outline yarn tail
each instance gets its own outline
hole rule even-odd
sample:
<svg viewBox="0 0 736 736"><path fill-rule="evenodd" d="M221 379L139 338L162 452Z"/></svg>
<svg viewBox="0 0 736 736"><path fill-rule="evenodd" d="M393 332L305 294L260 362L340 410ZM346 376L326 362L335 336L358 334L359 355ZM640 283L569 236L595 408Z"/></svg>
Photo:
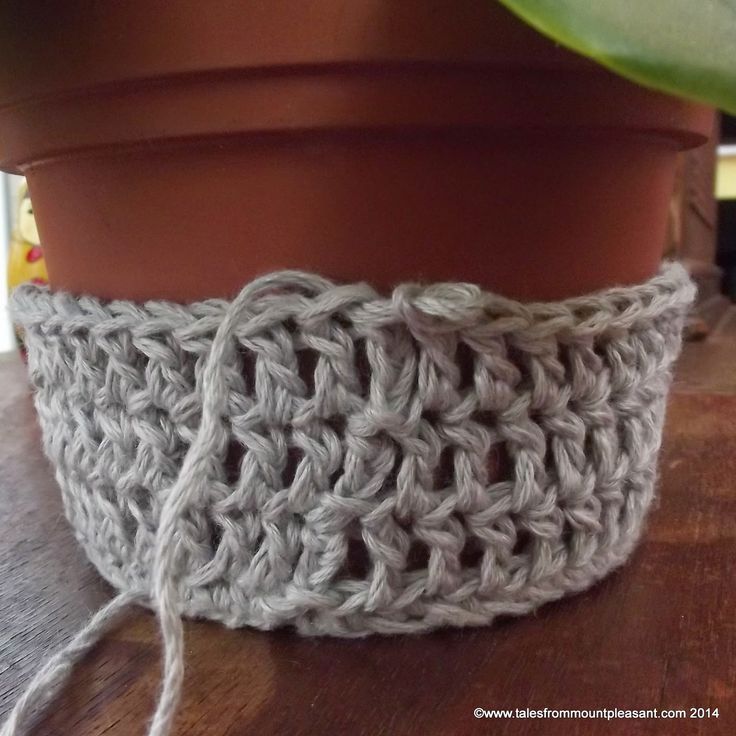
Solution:
<svg viewBox="0 0 736 736"><path fill-rule="evenodd" d="M260 291L280 286L284 282L313 286L313 280L294 271L261 277L245 287L231 303L223 320L216 331L203 372L199 389L203 399L202 418L196 437L183 461L181 470L164 503L156 536L153 571L153 600L158 616L163 643L163 682L155 712L147 736L168 736L181 695L184 676L184 638L177 587L173 572L176 563L178 525L188 506L207 483L208 459L216 449L224 431L221 421L221 415L227 403L227 382L222 368L227 350L233 350L232 339L236 325L245 311L252 296ZM22 736L35 715L50 702L66 680L73 666L99 639L113 622L117 614L130 603L140 599L140 595L126 592L119 595L98 611L66 647L47 662L31 681L0 731L0 736Z"/></svg>
<svg viewBox="0 0 736 736"><path fill-rule="evenodd" d="M79 661L88 650L92 648L115 622L118 615L130 604L137 600L138 596L129 592L119 594L94 614L87 623L64 648L55 654L45 663L28 684L0 730L0 736L20 736L27 731L34 719L54 697L66 681L75 663Z"/></svg>

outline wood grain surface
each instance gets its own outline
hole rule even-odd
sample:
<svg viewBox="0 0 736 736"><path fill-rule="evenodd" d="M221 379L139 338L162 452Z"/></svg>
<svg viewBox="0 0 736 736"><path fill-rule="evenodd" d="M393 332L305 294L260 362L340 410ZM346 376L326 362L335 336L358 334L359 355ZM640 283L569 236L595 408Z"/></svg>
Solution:
<svg viewBox="0 0 736 736"><path fill-rule="evenodd" d="M230 631L205 621L186 623L187 670L184 701L175 731L176 736L333 735L374 736L496 734L504 735L675 734L736 734L736 339L714 347L708 344L688 346L670 405L661 467L660 502L650 517L646 537L628 565L588 592L541 608L536 615L503 621L488 629L443 632L417 637L375 638L359 641L303 639L289 632ZM64 644L85 618L113 594L88 564L63 516L58 490L40 449L40 441L22 365L13 358L0 362L0 715L8 711L27 679L48 654ZM76 669L71 680L34 732L44 736L132 736L143 734L158 689L160 652L155 618L148 612L133 608ZM719 708L719 718L617 721L514 719L477 720L474 708L665 708Z"/></svg>

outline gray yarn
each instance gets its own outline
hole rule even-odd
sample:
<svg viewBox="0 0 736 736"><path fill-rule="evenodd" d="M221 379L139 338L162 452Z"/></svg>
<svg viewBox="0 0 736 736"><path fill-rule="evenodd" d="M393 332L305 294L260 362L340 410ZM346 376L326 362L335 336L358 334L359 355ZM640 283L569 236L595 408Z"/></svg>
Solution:
<svg viewBox="0 0 736 736"><path fill-rule="evenodd" d="M281 272L253 281L231 302L212 300L195 304L104 302L27 285L16 290L11 301L17 322L24 327L45 451L55 467L68 518L87 554L103 576L122 593L112 612L135 599L157 610L164 641L164 687L149 734L163 736L170 731L183 679L182 615L265 629L293 624L301 633L352 636L426 631L439 626L487 625L499 614L522 614L569 592L583 590L626 559L639 536L653 492L670 368L679 350L684 316L695 294L684 268L668 263L650 282L557 303L522 305L467 284L402 285L385 299L366 285L341 286L301 272ZM37 676L0 734L14 736L54 690ZM82 646L61 655L66 668L95 638L98 621Z"/></svg>

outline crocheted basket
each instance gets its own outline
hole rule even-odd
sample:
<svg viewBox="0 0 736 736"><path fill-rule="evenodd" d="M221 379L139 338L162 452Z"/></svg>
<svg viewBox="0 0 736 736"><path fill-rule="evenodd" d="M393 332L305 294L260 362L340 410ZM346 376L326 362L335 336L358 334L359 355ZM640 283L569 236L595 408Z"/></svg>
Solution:
<svg viewBox="0 0 736 736"><path fill-rule="evenodd" d="M683 319L695 292L683 268L670 263L648 283L558 303L522 305L466 284L403 285L385 299L365 285L340 286L315 276L289 271L254 281L232 302L213 300L195 304L104 302L25 285L13 294L14 315L26 332L30 371L47 455L55 467L69 520L91 561L111 584L155 605L156 576L171 586L181 614L266 629L293 624L303 633L345 635L423 631L437 627L488 624L497 614L517 614L590 585L626 559L638 537L652 496L670 369L680 347Z"/></svg>

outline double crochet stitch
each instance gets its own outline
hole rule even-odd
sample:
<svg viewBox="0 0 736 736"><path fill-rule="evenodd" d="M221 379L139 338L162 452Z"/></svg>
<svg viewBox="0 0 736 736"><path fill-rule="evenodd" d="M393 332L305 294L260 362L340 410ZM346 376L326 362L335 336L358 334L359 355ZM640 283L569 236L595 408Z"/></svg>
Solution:
<svg viewBox="0 0 736 736"><path fill-rule="evenodd" d="M24 285L13 294L14 317L26 331L30 373L46 452L55 468L68 517L90 560L121 595L91 621L86 631L39 674L1 733L16 734L40 701L48 699L70 665L121 608L135 600L157 610L165 644L165 683L150 734L168 734L183 678L182 615L265 629L293 624L301 633L352 636L426 631L438 627L488 624L498 614L521 614L569 592L583 590L625 560L637 540L652 497L670 369L680 347L683 320L695 291L683 267L668 263L650 282L556 303L523 305L468 284L401 285L385 298L366 285L339 285L302 272L280 272L251 282L232 302L212 300L194 304L109 302Z"/></svg>

